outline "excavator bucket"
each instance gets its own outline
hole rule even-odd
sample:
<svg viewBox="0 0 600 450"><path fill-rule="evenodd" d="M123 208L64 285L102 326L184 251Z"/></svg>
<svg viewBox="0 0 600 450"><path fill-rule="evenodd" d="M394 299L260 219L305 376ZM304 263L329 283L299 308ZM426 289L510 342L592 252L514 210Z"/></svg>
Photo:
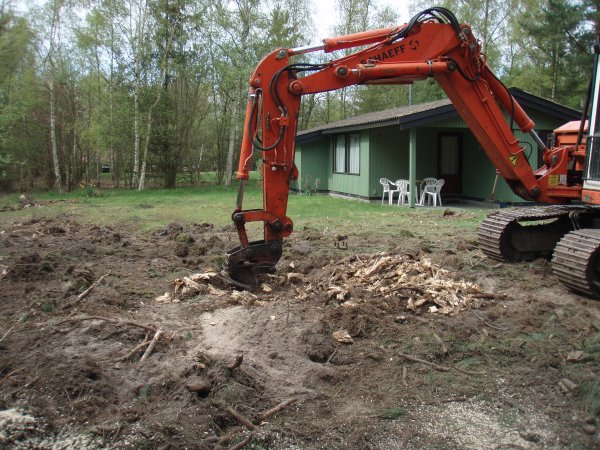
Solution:
<svg viewBox="0 0 600 450"><path fill-rule="evenodd" d="M252 289L258 286L258 275L263 274L274 273L276 264L281 257L282 251L282 242L278 240L276 241L261 241L251 242L248 246L244 247L239 246L232 249L227 252L227 258L225 262L224 269L227 276L235 285L245 289Z"/></svg>

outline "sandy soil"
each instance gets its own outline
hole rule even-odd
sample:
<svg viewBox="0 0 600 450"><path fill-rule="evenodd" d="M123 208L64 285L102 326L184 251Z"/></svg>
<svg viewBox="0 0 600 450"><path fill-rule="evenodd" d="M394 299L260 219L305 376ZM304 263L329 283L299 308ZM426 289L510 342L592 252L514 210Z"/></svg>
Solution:
<svg viewBox="0 0 600 450"><path fill-rule="evenodd" d="M251 295L238 292L217 277L177 301L156 302L157 297L174 291L174 280L215 269L222 263L225 250L237 244L232 228L216 229L210 224L172 224L158 232L142 234L133 230L84 225L65 216L18 223L0 222L0 448L229 448L246 441L246 448L600 448L596 422L600 409L599 373L600 319L598 303L572 294L556 284L547 261L509 265L490 262L475 248L475 231L445 237L446 245L428 247L416 237L395 238L373 235L366 244L362 234L334 238L315 229L298 230L287 242L277 276L263 279L266 285ZM450 314L432 313L429 304L410 309L407 305L429 295L425 289L382 294L362 274L362 284L354 283L348 268L359 246L365 261L384 248L387 254L448 269L447 280L475 283L485 295ZM141 363L141 355L158 328L165 330L151 354ZM266 419L260 414L289 399L296 401ZM340 343L332 335L345 330L353 343ZM252 431L232 415L232 410L254 423ZM83 298L77 297L106 273L106 277ZM382 277L392 283L397 272ZM435 365L407 359L406 355Z"/></svg>

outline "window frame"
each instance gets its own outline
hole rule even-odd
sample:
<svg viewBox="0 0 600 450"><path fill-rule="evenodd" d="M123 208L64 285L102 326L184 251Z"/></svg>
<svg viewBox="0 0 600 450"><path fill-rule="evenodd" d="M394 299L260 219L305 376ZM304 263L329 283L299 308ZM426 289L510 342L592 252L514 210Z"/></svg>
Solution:
<svg viewBox="0 0 600 450"><path fill-rule="evenodd" d="M333 155L332 168L334 174L349 175L360 176L360 172L361 166L360 162L361 146L361 136L359 132L340 134L334 135L333 142ZM358 168L358 172L350 172L350 164L351 146L352 136L356 136L358 147L357 158ZM343 138L344 142L344 164L343 171L339 171L337 165L337 146L339 138Z"/></svg>

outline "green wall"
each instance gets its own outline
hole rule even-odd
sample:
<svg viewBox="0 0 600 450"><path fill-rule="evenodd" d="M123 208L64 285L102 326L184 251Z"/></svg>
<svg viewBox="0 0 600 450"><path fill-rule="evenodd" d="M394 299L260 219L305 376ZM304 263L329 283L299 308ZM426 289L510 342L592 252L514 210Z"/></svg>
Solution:
<svg viewBox="0 0 600 450"><path fill-rule="evenodd" d="M320 140L298 146L296 152L296 163L300 172L299 183L295 183L292 188L302 190L299 186L314 185L315 178L320 181L319 190L346 194L368 198L377 198L382 196L382 188L379 179L385 177L394 181L398 179L409 179L409 130L396 126L391 127L366 129L360 132L360 175L340 174L333 174L333 135L324 135ZM437 176L437 156L438 136L439 132L461 132L463 137L463 170L462 193L464 197L487 201L490 197L495 177L495 169L474 137L459 117L432 122L417 128L417 180L430 176ZM560 120L545 114L529 111L538 131L552 130L563 124ZM501 177L497 184L494 200L506 202L519 202L523 200L513 193ZM537 168L538 149L530 135L515 131L515 136L523 142L527 142L531 145L524 144L533 168Z"/></svg>
<svg viewBox="0 0 600 450"><path fill-rule="evenodd" d="M409 169L409 135L408 131L399 130L399 127L390 127L386 128L374 129L369 131L370 139L370 166L371 170L369 178L369 197L381 197L382 193L382 187L379 181L382 177L395 181L399 179L408 179Z"/></svg>
<svg viewBox="0 0 600 450"><path fill-rule="evenodd" d="M369 197L369 162L370 152L369 133L365 131L360 132L360 175L333 173L332 169L333 157L333 144L332 138L328 137L330 142L329 149L329 159L330 165L328 186L330 191L340 193L349 194L354 196Z"/></svg>
<svg viewBox="0 0 600 450"><path fill-rule="evenodd" d="M317 191L329 191L329 180L331 169L331 151L330 146L331 139L328 137L319 140L297 146L295 154L295 163L299 171L299 179L291 184L292 189L303 191L307 190L307 187L314 190L317 185Z"/></svg>

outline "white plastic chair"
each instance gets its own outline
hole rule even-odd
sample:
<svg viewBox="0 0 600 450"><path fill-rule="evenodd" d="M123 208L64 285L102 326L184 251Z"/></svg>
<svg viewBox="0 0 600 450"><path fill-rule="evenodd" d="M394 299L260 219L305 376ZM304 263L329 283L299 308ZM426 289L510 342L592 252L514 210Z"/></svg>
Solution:
<svg viewBox="0 0 600 450"><path fill-rule="evenodd" d="M418 205L423 205L424 194L425 188L426 186L435 184L437 182L437 178L431 177L427 177L420 181L419 187L418 185L417 195Z"/></svg>
<svg viewBox="0 0 600 450"><path fill-rule="evenodd" d="M382 200L381 203L383 204L386 194L388 194L388 204L390 204L391 205L393 201L394 193L399 191L397 189L393 189L392 186L396 187L396 185L388 179L386 178L380 178L380 180L379 181L383 188Z"/></svg>
<svg viewBox="0 0 600 450"><path fill-rule="evenodd" d="M401 179L402 180L397 180L395 184L398 188L398 191L399 195L397 204L400 205L404 205L406 200L406 203L409 203L409 194L410 196L409 187L409 182L410 181Z"/></svg>
<svg viewBox="0 0 600 450"><path fill-rule="evenodd" d="M425 185L423 192L422 192L420 204L424 205L426 199L428 204L432 202L434 207L438 206L438 201L440 206L442 206L441 193L442 188L445 183L445 179L439 179L433 184Z"/></svg>

